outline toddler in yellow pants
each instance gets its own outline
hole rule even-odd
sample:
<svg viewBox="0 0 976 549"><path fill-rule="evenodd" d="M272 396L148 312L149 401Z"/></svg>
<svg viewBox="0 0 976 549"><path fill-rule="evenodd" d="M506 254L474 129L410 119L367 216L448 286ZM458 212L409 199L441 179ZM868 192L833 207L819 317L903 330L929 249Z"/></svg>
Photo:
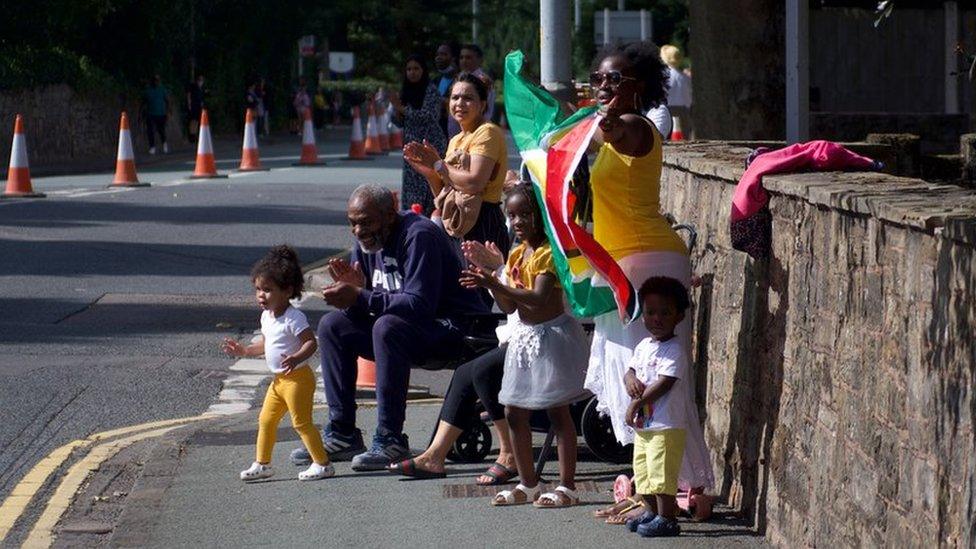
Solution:
<svg viewBox="0 0 976 549"><path fill-rule="evenodd" d="M251 275L255 288L256 298L263 311L261 318L261 338L247 346L229 338L225 339L222 347L225 352L236 357L252 357L264 355L269 368L275 375L266 395L260 414L255 463L240 473L241 480L250 481L268 478L274 474L270 464L279 422L286 412L290 413L293 427L299 434L313 461L309 468L299 474L299 480L315 480L333 476L335 472L318 431L312 421L313 396L315 389L314 373L306 361L315 353L317 346L314 335L304 314L290 305L290 299L300 297L303 286L303 277L296 252L288 246L277 246L253 267Z"/></svg>

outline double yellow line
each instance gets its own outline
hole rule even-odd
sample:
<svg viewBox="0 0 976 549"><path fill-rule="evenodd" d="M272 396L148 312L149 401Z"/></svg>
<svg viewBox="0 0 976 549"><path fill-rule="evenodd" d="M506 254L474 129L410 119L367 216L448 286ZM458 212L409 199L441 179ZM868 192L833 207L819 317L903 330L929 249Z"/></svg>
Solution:
<svg viewBox="0 0 976 549"><path fill-rule="evenodd" d="M70 505L75 495L90 473L98 469L103 462L134 443L162 435L181 426L197 421L218 417L210 413L197 416L152 422L100 432L83 439L73 441L58 448L39 461L15 487L11 493L0 505L0 542L6 537L18 519L22 516L44 484L75 452L91 450L84 457L70 467L47 502L43 511L24 542L23 547L49 547L53 541L53 529Z"/></svg>

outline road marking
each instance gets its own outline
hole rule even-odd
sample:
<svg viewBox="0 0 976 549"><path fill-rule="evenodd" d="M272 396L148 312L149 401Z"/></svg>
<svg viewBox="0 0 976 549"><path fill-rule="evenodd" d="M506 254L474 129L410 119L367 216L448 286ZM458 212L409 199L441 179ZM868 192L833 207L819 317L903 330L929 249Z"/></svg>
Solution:
<svg viewBox="0 0 976 549"><path fill-rule="evenodd" d="M156 421L113 429L97 433L83 439L72 441L56 449L38 462L21 480L0 506L0 540L4 539L40 489L57 469L61 467L76 450L85 449L97 442L140 431L165 427L172 427L206 418L204 415L190 417Z"/></svg>
<svg viewBox="0 0 976 549"><path fill-rule="evenodd" d="M23 547L34 548L47 548L53 543L53 529L74 500L75 495L90 474L98 469L102 462L110 458L123 449L137 442L162 435L177 428L177 424L168 427L135 434L96 446L82 459L71 467L61 481L52 497L48 501L42 513L24 542Z"/></svg>
<svg viewBox="0 0 976 549"><path fill-rule="evenodd" d="M258 389L262 383L269 378L270 372L264 359L243 358L239 360L228 369L234 374L224 380L222 388L216 400L204 414L217 416L230 415L250 410L257 394ZM317 381L313 404L322 404L326 403L323 386ZM321 379L320 367L315 367L317 380Z"/></svg>

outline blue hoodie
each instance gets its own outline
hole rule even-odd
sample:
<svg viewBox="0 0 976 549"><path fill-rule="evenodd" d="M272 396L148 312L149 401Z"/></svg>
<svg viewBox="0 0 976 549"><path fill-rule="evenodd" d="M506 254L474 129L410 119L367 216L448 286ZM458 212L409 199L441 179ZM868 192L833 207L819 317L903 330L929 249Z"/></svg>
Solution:
<svg viewBox="0 0 976 549"><path fill-rule="evenodd" d="M468 314L483 314L489 312L477 291L462 288L459 283L462 264L452 247L445 232L427 218L410 212L399 212L397 227L384 244L383 249L375 253L365 253L357 245L352 252L352 263L358 262L367 279L354 307L375 316L391 314L410 319L456 319Z"/></svg>

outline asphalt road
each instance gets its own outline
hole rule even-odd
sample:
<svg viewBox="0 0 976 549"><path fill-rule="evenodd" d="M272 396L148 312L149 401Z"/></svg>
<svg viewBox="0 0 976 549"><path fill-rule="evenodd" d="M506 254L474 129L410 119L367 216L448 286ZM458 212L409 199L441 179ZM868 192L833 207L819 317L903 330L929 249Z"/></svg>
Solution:
<svg viewBox="0 0 976 549"><path fill-rule="evenodd" d="M45 199L0 201L0 501L35 463L60 444L108 429L142 422L200 414L214 400L231 359L218 353L217 343L223 336L245 334L257 328L259 312L254 304L248 277L250 266L272 245L286 242L296 247L304 263L320 259L347 248L350 243L344 208L350 191L359 183L374 182L395 188L399 186L401 161L398 154L359 163L338 160L347 151L346 132L330 132L332 139L320 144L319 152L330 164L324 167L293 167L300 149L300 138L289 135L262 149L262 159L271 172L233 173L241 150L236 142L217 142L218 169L231 178L196 181L182 179L192 172L193 157L179 155L139 170L140 179L154 183L149 189L105 189L112 172L33 179L35 191L49 193Z"/></svg>

